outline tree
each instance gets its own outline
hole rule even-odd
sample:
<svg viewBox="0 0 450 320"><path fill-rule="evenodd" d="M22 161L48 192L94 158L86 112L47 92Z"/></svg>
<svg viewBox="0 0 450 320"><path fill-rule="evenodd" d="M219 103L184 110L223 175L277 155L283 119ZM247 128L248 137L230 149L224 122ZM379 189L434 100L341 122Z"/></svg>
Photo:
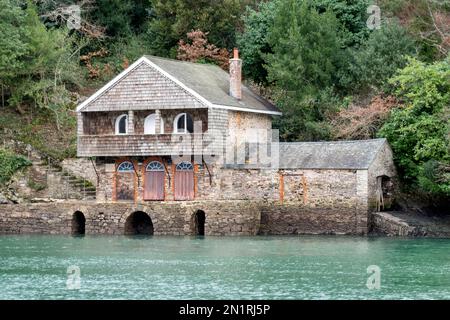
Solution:
<svg viewBox="0 0 450 320"><path fill-rule="evenodd" d="M8 22L11 28L18 28L21 35L19 46L27 49L16 56L16 67L9 77L8 88L11 95L7 102L21 113L26 113L26 107L36 107L50 111L55 117L58 127L63 119L68 115L61 111L71 103L71 94L67 89L79 85L81 76L78 62L77 49L73 47L74 41L68 34L67 29L53 29L47 30L44 24L40 21L35 5L29 0L25 9L20 8L18 3L9 1L13 11L20 19L21 25L16 27L14 18Z"/></svg>
<svg viewBox="0 0 450 320"><path fill-rule="evenodd" d="M130 16L132 11L132 4L131 0L96 0L96 5L95 9L92 13L92 19L96 21L101 25L106 26L106 31L108 35L113 37L118 36L130 35L132 31L131 26L131 20Z"/></svg>
<svg viewBox="0 0 450 320"><path fill-rule="evenodd" d="M203 62L207 63L210 62L214 63L218 65L225 70L228 70L229 58L229 54L227 50L223 48L222 49L218 48L214 45L208 43L207 34L206 34L200 30L195 30L188 33L187 36L192 43L186 43L181 39L179 43L178 52L177 58L180 60L194 62Z"/></svg>
<svg viewBox="0 0 450 320"><path fill-rule="evenodd" d="M434 63L429 65L414 59L410 58L407 66L403 69L390 81L396 88L396 94L405 104L393 110L390 117L379 132L379 136L387 138L393 148L395 160L401 175L408 184L433 194L443 194L450 195L450 149L449 132L450 126L449 117L450 111L449 107L450 101L450 57L443 61Z"/></svg>
<svg viewBox="0 0 450 320"><path fill-rule="evenodd" d="M236 42L235 37L235 30L239 26L241 13L247 4L253 2L250 0L187 0L183 1L175 0L152 0L153 9L150 23L149 24L148 36L151 41L151 46L156 55L175 57L179 39L187 40L185 35L192 30L201 30L208 33L209 41L218 47L223 48L230 49L235 46Z"/></svg>
<svg viewBox="0 0 450 320"><path fill-rule="evenodd" d="M333 128L333 137L336 139L356 140L363 139L371 139L375 138L378 131L389 116L390 112L398 103L395 97L390 96L384 97L380 95L374 97L368 105L360 105L353 103L347 108L342 108L337 114L333 114L331 119L329 121Z"/></svg>
<svg viewBox="0 0 450 320"><path fill-rule="evenodd" d="M276 101L285 114L279 123L281 136L285 139L311 139L315 140L326 138L326 131L320 123L324 118L330 105L327 101L333 100L334 94L332 88L337 81L335 74L341 58L341 44L338 32L339 22L331 11L320 13L307 1L287 0L280 3L274 20L274 24L269 33L268 40L273 52L266 56L268 75L268 80L272 82L278 92Z"/></svg>
<svg viewBox="0 0 450 320"><path fill-rule="evenodd" d="M353 92L371 89L379 90L382 89L387 89L387 80L391 78L397 70L405 67L407 60L407 56L414 56L416 53L413 38L408 34L406 30L394 21L391 22L385 21L380 30L374 30L370 35L367 41L358 48L351 48L347 50L347 54L350 58L347 63L347 66L341 69L339 73L340 84L346 91Z"/></svg>
<svg viewBox="0 0 450 320"><path fill-rule="evenodd" d="M29 37L29 30L24 27L25 13L20 7L18 1L14 0L0 0L0 85L9 86L11 80L14 76L24 65L24 57L29 50L29 47L23 39Z"/></svg>
<svg viewBox="0 0 450 320"><path fill-rule="evenodd" d="M244 31L237 34L237 42L243 61L243 72L244 76L248 77L258 84L268 85L267 71L264 65L265 63L264 58L268 53L273 53L271 47L268 42L268 37L269 31L274 21L277 4L279 0L273 1L261 2L256 9L248 7L244 16L243 17Z"/></svg>
<svg viewBox="0 0 450 320"><path fill-rule="evenodd" d="M341 35L343 39L343 44L347 47L351 47L360 45L368 38L370 31L366 24L368 16L367 9L373 2L372 0L314 0L313 4L319 12L323 12L327 10L333 11L342 26L343 31Z"/></svg>

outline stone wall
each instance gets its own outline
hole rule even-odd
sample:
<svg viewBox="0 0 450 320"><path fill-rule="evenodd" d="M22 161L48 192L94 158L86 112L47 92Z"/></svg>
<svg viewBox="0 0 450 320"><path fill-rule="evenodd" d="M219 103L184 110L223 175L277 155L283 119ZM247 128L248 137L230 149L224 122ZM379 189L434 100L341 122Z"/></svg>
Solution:
<svg viewBox="0 0 450 320"><path fill-rule="evenodd" d="M206 216L205 229L205 235L249 235L264 234L275 235L298 234L365 234L357 225L356 218L359 213L353 208L340 207L331 209L313 208L297 204L263 203L255 201L227 201L153 202L143 204L123 203L85 203L80 202L46 203L11 205L0 205L0 234L22 234L31 233L54 234L72 234L72 221L74 213L78 211L83 213L86 219L86 234L124 234L126 220L133 213L139 211L147 213L153 222L154 235L191 235L195 233L194 216L198 209L204 211Z"/></svg>
<svg viewBox="0 0 450 320"><path fill-rule="evenodd" d="M31 233L54 234L72 234L72 221L74 213L78 211L84 214L86 221L85 228L87 234L124 234L126 220L133 213L139 211L147 213L151 218L155 235L194 235L194 215L198 209L205 212L205 235L256 235L259 229L260 215L257 204L252 202L236 201L224 201L220 202L212 201L194 201L192 202L166 202L162 203L154 202L143 205L137 205L122 203L113 203L94 204L69 202L59 203L45 203L21 205L0 205L0 234L26 234Z"/></svg>
<svg viewBox="0 0 450 320"><path fill-rule="evenodd" d="M287 203L298 203L312 207L329 208L342 205L353 207L359 206L360 209L367 209L367 170L304 170L238 169L223 168L217 164L207 165L195 163L196 199L201 200L240 200L279 201ZM138 202L143 199L139 196L143 191L145 166L150 161L156 160L164 163L166 167L166 200L173 200L172 185L175 173L175 166L170 162L168 157L149 157L139 161L134 157L120 158L115 159L116 166L122 161L131 161L135 164L137 184L139 188L137 198ZM106 192L106 198L111 200L115 166L110 164L98 163L97 168L101 178L101 185L98 192ZM102 197L98 197L99 201L104 201Z"/></svg>
<svg viewBox="0 0 450 320"><path fill-rule="evenodd" d="M243 201L268 203L264 207L263 213L270 218L271 224L267 225L263 232L281 234L292 233L294 229L299 233L342 233L363 234L367 233L368 224L367 219L368 208L367 203L367 170L274 170L252 169L226 169L219 166L207 166L195 164L195 201ZM137 169L136 182L137 189L136 196L131 202L142 203L146 205L153 202L143 201L143 187L145 183L144 169L147 162L153 160L162 161L166 166L168 171L165 181L165 201L174 201L173 186L175 171L173 164L169 164L165 158L156 159L149 158L140 165L133 159ZM115 185L114 175L118 174L114 172L116 165L112 164L102 165L101 171L102 183L98 190L97 198L99 202L113 201Z"/></svg>
<svg viewBox="0 0 450 320"><path fill-rule="evenodd" d="M313 208L307 205L270 203L261 207L261 223L260 234L277 235L300 234L338 234L361 235L367 234L367 225L358 225L359 216L367 217L367 212L359 211L354 207L346 207L344 206L332 208Z"/></svg>
<svg viewBox="0 0 450 320"><path fill-rule="evenodd" d="M388 177L392 180L394 193L397 188L398 183L396 179L396 171L395 166L393 162L393 154L391 149L388 143L385 143L380 151L372 163L368 171L368 206L371 211L375 210L376 206L377 182L377 177L383 176Z"/></svg>
<svg viewBox="0 0 450 320"><path fill-rule="evenodd" d="M227 143L227 147L242 148L243 144L248 143L266 143L273 138L267 134L271 134L272 124L272 117L268 115L248 112L243 112L229 111L228 114ZM236 154L236 160L238 164L243 164L246 159L242 159L237 149L233 152ZM226 164L235 164L229 155L231 151L227 150L227 155Z"/></svg>
<svg viewBox="0 0 450 320"><path fill-rule="evenodd" d="M93 164L90 159L84 158L69 158L61 161L61 167L66 171L75 176L81 177L91 182L94 186L97 185L97 174L94 167L95 163Z"/></svg>
<svg viewBox="0 0 450 320"><path fill-rule="evenodd" d="M67 176L65 176L59 171L54 168L43 165L38 165L34 164L24 170L23 170L16 173L11 180L8 187L13 190L18 197L24 201L30 201L34 199L46 198L59 199L83 199L85 196L81 187L77 187L70 182Z"/></svg>

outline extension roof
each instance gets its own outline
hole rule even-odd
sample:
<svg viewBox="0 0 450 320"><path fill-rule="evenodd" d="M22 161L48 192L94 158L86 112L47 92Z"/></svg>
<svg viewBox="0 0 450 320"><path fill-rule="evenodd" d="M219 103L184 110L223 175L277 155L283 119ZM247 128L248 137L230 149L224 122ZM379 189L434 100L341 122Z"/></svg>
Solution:
<svg viewBox="0 0 450 320"><path fill-rule="evenodd" d="M368 169L383 146L387 142L386 139L374 139L370 140L341 141L329 142L301 142L279 143L279 168L284 169Z"/></svg>

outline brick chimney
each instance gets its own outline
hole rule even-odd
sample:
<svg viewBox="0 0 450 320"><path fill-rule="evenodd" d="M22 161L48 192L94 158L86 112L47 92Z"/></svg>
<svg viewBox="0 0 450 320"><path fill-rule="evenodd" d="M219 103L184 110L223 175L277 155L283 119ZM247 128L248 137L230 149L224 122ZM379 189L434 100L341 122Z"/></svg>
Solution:
<svg viewBox="0 0 450 320"><path fill-rule="evenodd" d="M230 59L229 65L230 79L230 95L235 98L240 100L242 97L242 92L241 88L242 84L242 61L239 57L239 53L237 48L234 48L233 53L233 57L234 58Z"/></svg>

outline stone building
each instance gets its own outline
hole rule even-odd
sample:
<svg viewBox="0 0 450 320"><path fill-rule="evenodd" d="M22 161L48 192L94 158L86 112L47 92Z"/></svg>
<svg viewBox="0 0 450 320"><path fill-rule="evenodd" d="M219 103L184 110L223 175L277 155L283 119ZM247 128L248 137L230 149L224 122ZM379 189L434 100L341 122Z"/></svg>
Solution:
<svg viewBox="0 0 450 320"><path fill-rule="evenodd" d="M160 211L168 210L175 221L182 215L185 225L178 228L188 234L200 228L207 234L241 234L256 233L279 234L302 233L324 233L367 234L369 213L389 207L391 201L395 172L390 148L384 139L361 141L285 143L278 143L276 131L272 129L272 118L282 114L274 105L254 93L241 82L241 62L235 49L229 74L215 65L185 62L150 56L142 57L84 102L77 108L78 128L78 157L96 158L91 162L96 175L97 204L143 206ZM234 212L228 212L226 222L218 217L217 207L224 208L224 203L229 203ZM244 219L247 213L253 226L232 225ZM189 208L187 213L177 213L176 208ZM167 230L166 226L160 226L161 230ZM256 209L259 218L254 217Z"/></svg>

